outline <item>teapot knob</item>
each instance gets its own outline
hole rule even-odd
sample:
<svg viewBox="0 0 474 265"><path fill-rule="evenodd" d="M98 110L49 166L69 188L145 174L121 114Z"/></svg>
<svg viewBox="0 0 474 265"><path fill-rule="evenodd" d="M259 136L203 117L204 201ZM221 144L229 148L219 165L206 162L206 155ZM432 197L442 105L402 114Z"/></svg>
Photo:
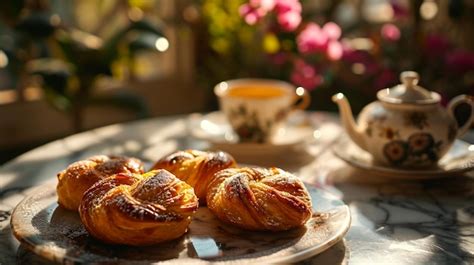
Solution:
<svg viewBox="0 0 474 265"><path fill-rule="evenodd" d="M412 88L416 86L418 83L419 79L419 75L417 72L413 71L405 71L400 74L400 79L404 86L408 88Z"/></svg>

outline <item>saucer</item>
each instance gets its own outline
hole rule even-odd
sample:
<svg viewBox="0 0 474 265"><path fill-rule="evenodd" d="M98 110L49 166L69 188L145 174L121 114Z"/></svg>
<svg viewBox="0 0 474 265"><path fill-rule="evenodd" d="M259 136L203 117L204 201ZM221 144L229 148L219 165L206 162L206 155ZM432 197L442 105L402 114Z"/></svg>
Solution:
<svg viewBox="0 0 474 265"><path fill-rule="evenodd" d="M373 164L371 155L357 146L345 135L332 147L333 153L338 157L350 165L360 169L368 171L394 179L407 179L418 180L453 176L462 174L474 170L474 146L461 140L456 140L449 151L439 162L436 168L425 169L421 170L401 169L380 165Z"/></svg>
<svg viewBox="0 0 474 265"><path fill-rule="evenodd" d="M198 139L205 140L212 144L214 148L239 153L265 154L284 151L316 139L313 135L314 129L304 121L301 115L297 112L289 115L287 121L271 140L270 142L266 143L238 142L238 137L233 131L225 116L225 114L219 111L206 114L194 114L190 116L188 125L192 136Z"/></svg>

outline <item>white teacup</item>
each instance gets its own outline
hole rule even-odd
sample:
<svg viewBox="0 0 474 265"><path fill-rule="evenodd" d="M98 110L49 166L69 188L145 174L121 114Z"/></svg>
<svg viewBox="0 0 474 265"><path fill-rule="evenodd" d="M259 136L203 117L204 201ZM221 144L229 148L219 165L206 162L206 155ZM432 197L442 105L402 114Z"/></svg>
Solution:
<svg viewBox="0 0 474 265"><path fill-rule="evenodd" d="M306 90L301 87L296 87L286 82L277 80L267 79L236 79L219 83L215 86L214 91L219 100L220 108L225 114L234 131L238 135L241 142L271 142L272 138L285 121L289 112L295 109L304 109L309 105L310 97Z"/></svg>

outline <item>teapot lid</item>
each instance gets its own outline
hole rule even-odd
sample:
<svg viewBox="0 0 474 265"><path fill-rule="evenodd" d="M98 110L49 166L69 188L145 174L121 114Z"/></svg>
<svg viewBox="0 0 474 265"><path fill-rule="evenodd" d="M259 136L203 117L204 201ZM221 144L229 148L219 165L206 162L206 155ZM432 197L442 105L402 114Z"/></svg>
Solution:
<svg viewBox="0 0 474 265"><path fill-rule="evenodd" d="M417 85L419 80L419 73L412 71L405 71L400 74L400 79L402 83L391 88L384 89L380 90L377 94L377 98L382 101L389 103L398 104L408 103L409 104L434 104L440 102L440 95L435 92L431 92L426 89L422 87Z"/></svg>

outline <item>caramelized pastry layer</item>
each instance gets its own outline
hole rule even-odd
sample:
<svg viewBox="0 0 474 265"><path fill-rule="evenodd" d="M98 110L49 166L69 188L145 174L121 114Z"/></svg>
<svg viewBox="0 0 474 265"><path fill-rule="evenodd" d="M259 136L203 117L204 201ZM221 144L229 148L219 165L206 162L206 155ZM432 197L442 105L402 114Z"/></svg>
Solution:
<svg viewBox="0 0 474 265"><path fill-rule="evenodd" d="M311 217L312 213L311 199L304 185L296 176L277 168L272 168L268 169L243 167L245 168L232 168L223 170L217 173L208 186L207 200L208 208L221 220L228 223L245 229L254 230L260 230L281 231L304 225L307 220Z"/></svg>
<svg viewBox="0 0 474 265"><path fill-rule="evenodd" d="M208 185L216 172L226 168L235 167L236 163L233 157L227 153L219 151L220 152L206 152L195 150L188 150L184 151L179 151L169 155L158 161L153 167L153 169L166 169L193 187L196 194L202 206L206 203L206 197Z"/></svg>
<svg viewBox="0 0 474 265"><path fill-rule="evenodd" d="M77 210L84 192L98 181L118 173L136 173L140 174L144 172L143 163L139 160L134 158L115 156L97 155L74 163L70 165L64 170L57 175L58 181L57 187L58 201L59 205L70 210Z"/></svg>
<svg viewBox="0 0 474 265"><path fill-rule="evenodd" d="M91 235L107 243L139 246L144 245L149 245L178 238L186 232L192 215L198 208L198 200L193 191L192 187L177 178L166 170L154 170L143 175L131 174L118 174L100 181L95 184L89 189L85 193L79 208L80 217L82 222Z"/></svg>

